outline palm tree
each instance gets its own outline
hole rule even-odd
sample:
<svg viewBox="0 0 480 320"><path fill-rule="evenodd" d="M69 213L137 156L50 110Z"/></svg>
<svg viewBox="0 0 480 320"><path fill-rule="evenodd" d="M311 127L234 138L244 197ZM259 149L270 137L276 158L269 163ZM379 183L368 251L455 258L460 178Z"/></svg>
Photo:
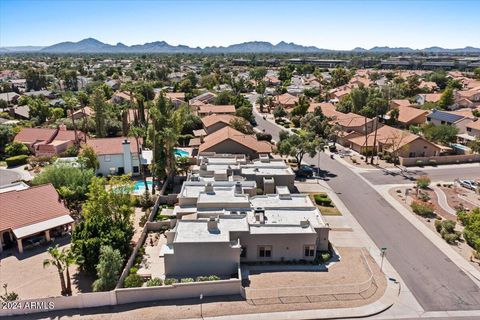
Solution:
<svg viewBox="0 0 480 320"><path fill-rule="evenodd" d="M75 142L75 146L78 147L80 143L79 142L76 124L75 123L75 117L74 115L75 109L74 109L78 102L76 98L70 93L69 93L65 99L66 104L67 106L70 110L73 128L74 130Z"/></svg>
<svg viewBox="0 0 480 320"><path fill-rule="evenodd" d="M256 102L257 103L259 104L259 109L260 113L263 113L264 111L264 106L266 103L266 99L264 95L263 94L259 96Z"/></svg>
<svg viewBox="0 0 480 320"><path fill-rule="evenodd" d="M58 249L58 245L54 246L56 247L51 247L47 250L50 255L50 258L48 258L44 259L43 263L43 267L45 268L52 265L56 267L57 269L60 280L61 288L61 292L62 296L67 294L67 290L64 276L63 272L65 268L64 264L63 262L65 258L64 259L65 252Z"/></svg>
<svg viewBox="0 0 480 320"><path fill-rule="evenodd" d="M66 271L66 279L67 283L66 286L66 295L72 295L71 282L70 274L69 269L70 266L79 262L78 258L77 257L72 250L69 249L65 251L62 250L64 267Z"/></svg>
<svg viewBox="0 0 480 320"><path fill-rule="evenodd" d="M136 142L137 148L137 156L140 162L141 156L140 138L144 137L145 135L145 131L142 127L136 126L132 126L131 128L130 126L129 136L130 136L134 137ZM144 182L145 190L148 191L148 184L147 184L145 171L143 165L140 163L140 172L142 176L142 178Z"/></svg>

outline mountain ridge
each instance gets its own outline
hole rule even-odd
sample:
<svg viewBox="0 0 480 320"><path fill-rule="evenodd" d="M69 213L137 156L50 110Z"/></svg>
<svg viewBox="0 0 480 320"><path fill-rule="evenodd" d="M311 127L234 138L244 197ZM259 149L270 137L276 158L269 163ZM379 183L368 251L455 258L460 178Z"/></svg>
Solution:
<svg viewBox="0 0 480 320"><path fill-rule="evenodd" d="M368 49L357 47L351 50L340 50L319 48L314 46L305 46L289 42L282 41L276 44L265 41L252 41L229 45L230 46L207 46L203 48L197 47L191 47L184 45L171 45L164 41L156 41L128 46L120 42L114 45L105 43L93 38L87 38L77 42L67 41L44 47L36 46L0 47L0 53L29 52L52 53L161 53L315 53L338 52L375 53L413 53L417 52L438 53L480 53L480 48L469 46L462 48L455 48L451 49L434 46L422 49L414 49L406 47L400 47L378 46Z"/></svg>

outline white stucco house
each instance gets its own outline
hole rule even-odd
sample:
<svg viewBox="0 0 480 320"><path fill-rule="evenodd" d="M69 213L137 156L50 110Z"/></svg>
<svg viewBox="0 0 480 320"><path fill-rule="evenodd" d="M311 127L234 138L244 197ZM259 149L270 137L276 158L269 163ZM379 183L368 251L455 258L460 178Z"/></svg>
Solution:
<svg viewBox="0 0 480 320"><path fill-rule="evenodd" d="M125 174L140 175L140 165L147 163L142 156L140 148L140 160L138 156L137 144L134 138L120 137L115 137L113 138L106 138L88 139L86 143L88 146L92 147L96 154L99 163L99 167L96 171L96 174L100 174L104 176L116 174Z"/></svg>

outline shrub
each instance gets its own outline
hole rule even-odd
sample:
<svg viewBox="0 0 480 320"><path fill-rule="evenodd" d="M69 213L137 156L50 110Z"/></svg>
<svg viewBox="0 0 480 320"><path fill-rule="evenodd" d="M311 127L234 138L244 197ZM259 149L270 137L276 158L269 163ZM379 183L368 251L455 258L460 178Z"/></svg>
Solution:
<svg viewBox="0 0 480 320"><path fill-rule="evenodd" d="M392 162L392 158L389 154L385 154L383 157L383 161L384 159L387 163L391 163Z"/></svg>
<svg viewBox="0 0 480 320"><path fill-rule="evenodd" d="M421 160L417 160L416 162L416 166L423 167L423 161Z"/></svg>
<svg viewBox="0 0 480 320"><path fill-rule="evenodd" d="M130 275L135 274L137 274L138 270L139 269L135 267L131 267L129 271L129 273ZM137 256L135 260L137 261Z"/></svg>
<svg viewBox="0 0 480 320"><path fill-rule="evenodd" d="M434 206L431 204L424 202L416 200L411 203L411 207L414 213L415 213L423 217L433 217L437 215L434 212Z"/></svg>
<svg viewBox="0 0 480 320"><path fill-rule="evenodd" d="M209 281L209 280L208 276L197 276L196 278L196 282L200 282Z"/></svg>
<svg viewBox="0 0 480 320"><path fill-rule="evenodd" d="M209 277L208 275L208 280L211 281L216 281L220 280L220 277L219 277L215 275L210 275Z"/></svg>
<svg viewBox="0 0 480 320"><path fill-rule="evenodd" d="M145 191L138 201L139 206L140 206L145 210L148 208L153 206L154 204L153 198L147 190L145 190Z"/></svg>
<svg viewBox="0 0 480 320"><path fill-rule="evenodd" d="M257 195L262 195L263 193L263 189L261 188L257 188L256 191Z"/></svg>
<svg viewBox="0 0 480 320"><path fill-rule="evenodd" d="M418 196L418 200L419 199L424 202L426 202L430 200L431 198L429 194L425 192L420 192Z"/></svg>
<svg viewBox="0 0 480 320"><path fill-rule="evenodd" d="M323 262L327 262L329 259L330 261L331 255L332 254L328 251L324 252L323 253L322 251L321 256Z"/></svg>
<svg viewBox="0 0 480 320"><path fill-rule="evenodd" d="M430 158L429 163L431 166L436 166L437 165L437 161L433 159L431 159Z"/></svg>
<svg viewBox="0 0 480 320"><path fill-rule="evenodd" d="M449 244L451 244L453 245L457 243L460 238L460 233L455 232L451 233L449 233L444 230L441 233L442 238Z"/></svg>
<svg viewBox="0 0 480 320"><path fill-rule="evenodd" d="M140 275L136 274L130 274L125 278L124 285L125 288L141 287L143 283L143 279Z"/></svg>
<svg viewBox="0 0 480 320"><path fill-rule="evenodd" d="M158 286L162 286L163 284L163 283L162 279L158 278L154 278L152 279L151 279L146 282L146 286L149 287Z"/></svg>
<svg viewBox="0 0 480 320"><path fill-rule="evenodd" d="M178 281L176 278L166 278L164 282L165 285L171 285L179 282Z"/></svg>
<svg viewBox="0 0 480 320"><path fill-rule="evenodd" d="M257 140L262 141L266 141L271 142L272 138L272 135L268 133L261 132L257 132L259 133L256 133Z"/></svg>
<svg viewBox="0 0 480 320"><path fill-rule="evenodd" d="M19 156L10 157L5 159L6 162L8 167L9 167L27 164L27 160L28 156L26 155L17 155Z"/></svg>
<svg viewBox="0 0 480 320"><path fill-rule="evenodd" d="M325 194L316 194L314 197L316 204L323 206L331 206L332 204L332 202L330 198Z"/></svg>
<svg viewBox="0 0 480 320"><path fill-rule="evenodd" d="M27 155L29 154L29 150L27 146L25 144L18 142L14 141L10 143L5 147L5 153L10 157L14 157L20 155Z"/></svg>
<svg viewBox="0 0 480 320"><path fill-rule="evenodd" d="M194 279L192 278L183 278L179 281L182 283L190 283L194 282Z"/></svg>
<svg viewBox="0 0 480 320"><path fill-rule="evenodd" d="M442 228L442 221L440 220L435 220L434 224L435 226L436 231L439 233L441 232Z"/></svg>
<svg viewBox="0 0 480 320"><path fill-rule="evenodd" d="M419 187L421 189L427 189L430 183L431 182L429 177L427 176L420 176L416 181L417 187Z"/></svg>

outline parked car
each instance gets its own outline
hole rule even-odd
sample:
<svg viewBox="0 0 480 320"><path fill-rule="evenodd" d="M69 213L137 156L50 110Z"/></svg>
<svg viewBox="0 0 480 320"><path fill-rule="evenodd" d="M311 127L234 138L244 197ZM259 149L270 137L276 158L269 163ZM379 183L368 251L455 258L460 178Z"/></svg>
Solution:
<svg viewBox="0 0 480 320"><path fill-rule="evenodd" d="M475 191L477 187L477 183L475 181L471 180L460 180L459 183L461 186L467 189Z"/></svg>
<svg viewBox="0 0 480 320"><path fill-rule="evenodd" d="M256 127L258 125L256 120L255 119L251 119L253 120L250 120L250 124L254 127Z"/></svg>
<svg viewBox="0 0 480 320"><path fill-rule="evenodd" d="M314 170L310 167L305 165L301 165L297 171L296 172L296 176L299 177L305 178L309 178L313 177L314 173Z"/></svg>

